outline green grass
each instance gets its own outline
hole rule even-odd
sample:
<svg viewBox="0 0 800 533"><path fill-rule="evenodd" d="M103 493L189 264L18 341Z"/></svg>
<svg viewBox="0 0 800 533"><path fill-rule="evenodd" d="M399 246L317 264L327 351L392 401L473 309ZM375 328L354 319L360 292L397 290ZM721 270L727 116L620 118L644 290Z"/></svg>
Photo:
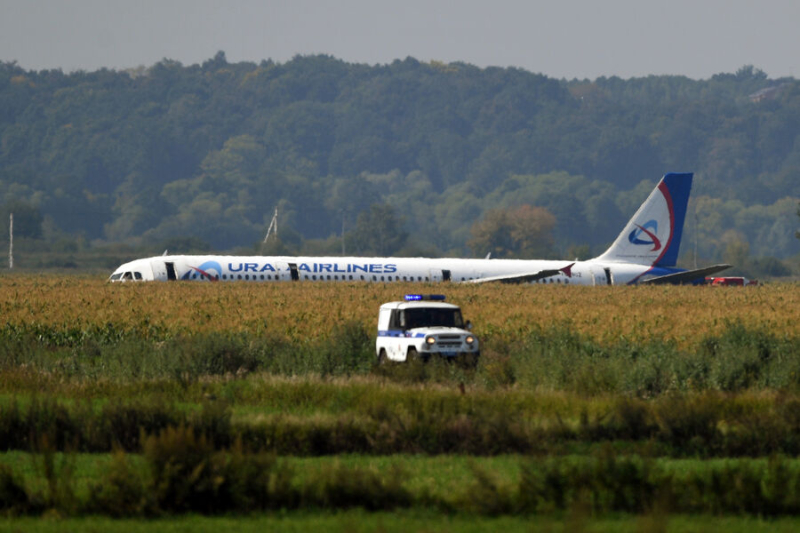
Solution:
<svg viewBox="0 0 800 533"><path fill-rule="evenodd" d="M168 381L120 383L95 383L43 378L36 391L6 393L0 403L0 439L7 449L36 450L43 437L59 451L107 452L117 445L130 452L139 451L142 433L155 434L171 426L190 425L221 450L240 438L247 450L306 456L352 453L386 455L401 453L494 455L510 453L565 455L609 443L645 456L705 457L795 455L800 451L800 395L794 392L676 393L646 400L610 394L583 396L564 392L532 391L518 386L500 389L438 385L402 385L380 378L289 378L258 374L242 378L208 378L182 387ZM17 374L5 373L6 383L33 382L36 373Z"/></svg>
<svg viewBox="0 0 800 533"><path fill-rule="evenodd" d="M797 491L800 480L800 459L779 458L700 460L646 459L618 456L607 450L588 456L541 457L507 456L480 458L465 456L443 456L433 457L400 455L384 457L350 455L319 458L279 458L278 465L289 475L283 488L262 497L279 498L289 508L345 509L365 505L377 509L431 509L484 516L524 514L549 517L582 506L597 517L622 510L643 512L654 507L679 512L704 512L785 515L798 510ZM92 494L100 487L109 487L109 473L119 466L119 458L106 454L54 454L54 480L46 474L45 461L48 456L13 452L0 455L0 464L8 467L34 497L39 512L52 507L71 515L84 514L91 508ZM125 456L129 472L139 472L146 486L158 490L161 482L184 483L197 472L193 462L180 467L185 448L182 440L163 441L177 456L159 458L160 452ZM175 475L154 484L153 477L176 466ZM228 468L210 476L236 476L239 471ZM204 469L222 464L209 454ZM386 496L366 497L363 492L381 489ZM241 513L240 504L232 501L228 510ZM180 507L172 510L181 514L196 507ZM150 516L153 512L138 510L130 514ZM114 498L125 497L125 493L112 492ZM153 510L169 502L150 504ZM221 477L219 481L234 481Z"/></svg>
<svg viewBox="0 0 800 533"><path fill-rule="evenodd" d="M428 492L437 496L444 496L463 489L464 485L473 479L471 467L476 466L491 471L511 483L518 483L521 457L512 455L478 458L463 456L442 456L432 457L416 455L371 456L355 455L306 458L282 458L294 470L300 483L313 477L326 467L337 464L345 468L357 467L386 472L395 469L405 473L404 484L414 493ZM72 477L78 495L85 495L90 483L99 481L113 460L111 454L69 454L57 453L55 459L57 464L63 464L66 459L73 468ZM0 454L0 464L8 465L30 485L38 489L45 489L45 481L42 476L41 456L25 452L7 452ZM130 453L129 458L142 469L147 469L144 457Z"/></svg>
<svg viewBox="0 0 800 533"><path fill-rule="evenodd" d="M320 531L350 533L371 532L406 533L410 531L429 532L471 532L502 531L506 533L522 532L562 533L625 533L670 532L693 533L792 533L800 529L800 518L786 518L767 520L750 517L721 517L702 515L639 516L623 515L608 517L592 517L575 510L562 517L525 517L514 516L492 517L453 515L427 511L408 511L368 513L362 510L335 512L282 512L239 517L214 517L190 516L145 520L120 519L116 520L102 517L66 518L59 517L0 519L0 532L27 532L60 533L64 531L82 531L112 533L149 533L155 531L171 532L214 533L221 531L253 532L274 531L297 532Z"/></svg>

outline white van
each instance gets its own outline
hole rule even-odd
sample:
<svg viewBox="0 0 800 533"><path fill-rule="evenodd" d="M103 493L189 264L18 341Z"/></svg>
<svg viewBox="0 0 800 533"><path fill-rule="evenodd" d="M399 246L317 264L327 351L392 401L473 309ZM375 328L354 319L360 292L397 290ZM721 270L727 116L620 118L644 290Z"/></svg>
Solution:
<svg viewBox="0 0 800 533"><path fill-rule="evenodd" d="M405 300L386 303L380 306L376 347L376 354L380 363L389 360L399 362L418 359L426 362L433 355L449 359L460 359L473 366L477 363L480 353L479 340L469 331L472 324L464 322L459 306L446 303L444 295L406 295Z"/></svg>

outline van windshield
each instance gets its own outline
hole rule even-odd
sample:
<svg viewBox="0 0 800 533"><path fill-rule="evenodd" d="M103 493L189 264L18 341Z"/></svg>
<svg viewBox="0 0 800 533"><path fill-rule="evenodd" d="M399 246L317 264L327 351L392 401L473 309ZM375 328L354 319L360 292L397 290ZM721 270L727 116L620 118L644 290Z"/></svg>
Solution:
<svg viewBox="0 0 800 533"><path fill-rule="evenodd" d="M403 311L405 320L404 329L410 329L424 327L437 327L435 326L463 328L463 321L460 309L436 308L412 308Z"/></svg>

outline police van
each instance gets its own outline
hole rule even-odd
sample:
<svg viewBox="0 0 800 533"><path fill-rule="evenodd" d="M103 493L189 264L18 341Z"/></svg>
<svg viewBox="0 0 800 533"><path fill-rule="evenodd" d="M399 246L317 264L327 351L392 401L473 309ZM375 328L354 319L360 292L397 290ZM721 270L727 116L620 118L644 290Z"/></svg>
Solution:
<svg viewBox="0 0 800 533"><path fill-rule="evenodd" d="M470 331L472 325L464 321L459 306L444 302L445 295L414 295L405 295L404 301L389 302L381 305L379 313L376 352L379 362L392 361L411 361L416 360L427 361L433 356L462 361L471 366L476 365L480 354L479 341Z"/></svg>

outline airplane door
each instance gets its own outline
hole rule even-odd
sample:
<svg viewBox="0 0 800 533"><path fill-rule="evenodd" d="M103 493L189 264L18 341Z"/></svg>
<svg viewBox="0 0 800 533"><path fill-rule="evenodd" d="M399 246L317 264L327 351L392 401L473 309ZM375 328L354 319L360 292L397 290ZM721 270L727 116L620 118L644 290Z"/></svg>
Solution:
<svg viewBox="0 0 800 533"><path fill-rule="evenodd" d="M591 270L592 284L596 286L601 285L613 285L613 279L612 274L609 268L603 268L602 271Z"/></svg>
<svg viewBox="0 0 800 533"><path fill-rule="evenodd" d="M291 281L299 281L299 274L297 266L295 263L289 263L288 265L290 273L290 277Z"/></svg>
<svg viewBox="0 0 800 533"><path fill-rule="evenodd" d="M430 281L435 282L450 281L451 277L451 271L444 269L430 269Z"/></svg>
<svg viewBox="0 0 800 533"><path fill-rule="evenodd" d="M296 263L276 262L276 265L279 271L279 279L282 281L299 281L299 275L298 268Z"/></svg>
<svg viewBox="0 0 800 533"><path fill-rule="evenodd" d="M164 267L166 271L166 276L167 280L172 281L178 280L177 279L176 272L174 267L174 263L172 262L165 262Z"/></svg>
<svg viewBox="0 0 800 533"><path fill-rule="evenodd" d="M153 261L151 265L154 277L153 280L163 280L168 279L167 276L166 264L161 261Z"/></svg>

